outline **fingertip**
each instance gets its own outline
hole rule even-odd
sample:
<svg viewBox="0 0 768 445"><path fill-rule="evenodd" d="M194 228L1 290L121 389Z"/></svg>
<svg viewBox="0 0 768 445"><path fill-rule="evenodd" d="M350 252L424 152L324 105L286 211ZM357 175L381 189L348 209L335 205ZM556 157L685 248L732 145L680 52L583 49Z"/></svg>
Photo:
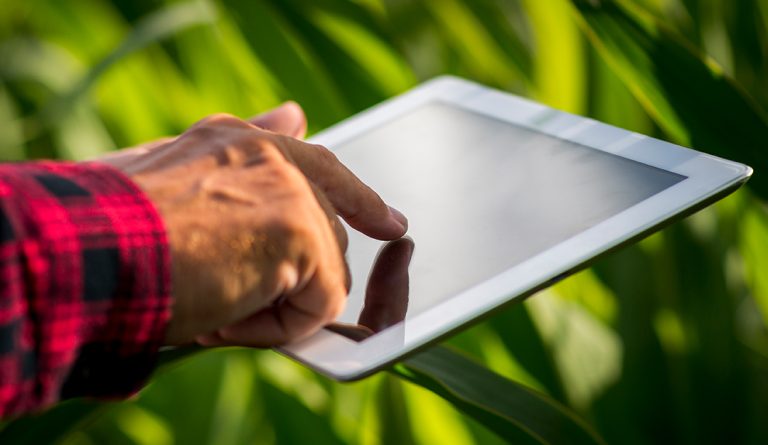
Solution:
<svg viewBox="0 0 768 445"><path fill-rule="evenodd" d="M408 228L408 220L402 213L393 208L389 207L389 217L381 224L377 224L376 230L371 230L366 233L368 235L385 241L396 240L406 235Z"/></svg>
<svg viewBox="0 0 768 445"><path fill-rule="evenodd" d="M392 218L387 218L387 219L373 223L368 222L364 223L348 221L353 228L367 236L383 241L389 241L396 240L404 236L407 232L407 228L400 222Z"/></svg>
<svg viewBox="0 0 768 445"><path fill-rule="evenodd" d="M408 220L402 213L391 207L382 204L381 209L358 213L353 216L344 216L344 218L351 227L366 235L379 240L387 241L399 239L407 233L408 227Z"/></svg>
<svg viewBox="0 0 768 445"><path fill-rule="evenodd" d="M301 107L299 103L293 100L288 100L284 102L277 108L285 108L287 112L288 111L289 111L298 115L304 116L303 108Z"/></svg>
<svg viewBox="0 0 768 445"><path fill-rule="evenodd" d="M307 120L306 115L302 107L297 102L290 100L285 102L279 107L286 116L290 116L291 121L295 123L293 130L285 134L298 139L303 139L306 134L307 124Z"/></svg>
<svg viewBox="0 0 768 445"><path fill-rule="evenodd" d="M407 233L408 225L408 219L403 213L391 206L388 206L391 215L395 220L397 222L402 226L403 234Z"/></svg>
<svg viewBox="0 0 768 445"><path fill-rule="evenodd" d="M295 138L301 139L305 136L307 125L306 116L301 106L294 101L288 101L269 111L249 119L250 123L256 126L276 133L281 134Z"/></svg>

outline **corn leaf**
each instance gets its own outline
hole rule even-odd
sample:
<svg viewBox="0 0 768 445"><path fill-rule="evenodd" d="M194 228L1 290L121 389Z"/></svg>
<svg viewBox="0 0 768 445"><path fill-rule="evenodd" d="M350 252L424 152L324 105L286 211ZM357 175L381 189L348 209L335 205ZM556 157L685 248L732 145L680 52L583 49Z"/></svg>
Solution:
<svg viewBox="0 0 768 445"><path fill-rule="evenodd" d="M601 55L622 79L652 117L673 141L720 156L732 158L756 167L768 164L768 153L762 145L768 136L768 120L765 115L717 65L700 55L674 33L657 22L655 18L644 14L635 8L630 10L623 6L625 2L572 0L579 21L584 31ZM768 198L768 176L757 174L750 184L755 192L764 199Z"/></svg>
<svg viewBox="0 0 768 445"><path fill-rule="evenodd" d="M88 71L84 77L67 93L44 112L44 116L51 120L55 120L67 112L80 97L85 94L98 79L114 64L126 56L149 45L170 37L187 28L211 22L214 16L213 10L208 2L202 1L189 1L168 6L153 13L140 21L122 43Z"/></svg>
<svg viewBox="0 0 768 445"><path fill-rule="evenodd" d="M0 426L0 443L7 444L26 445L55 443L68 434L85 419L97 414L103 409L104 404L77 399L69 401L58 405L40 415L23 417L18 419L6 422ZM46 426L41 428L41 424Z"/></svg>
<svg viewBox="0 0 768 445"><path fill-rule="evenodd" d="M534 0L525 0L523 3L529 19L533 24L535 43L534 73L537 87L536 94L538 99L556 108L575 113L583 113L585 99L585 62L583 44L577 25L569 14L570 8L568 0L552 0L545 2Z"/></svg>
<svg viewBox="0 0 768 445"><path fill-rule="evenodd" d="M451 48L464 63L466 68L472 71L475 75L484 79L488 82L497 85L507 87L514 85L516 81L523 80L527 71L526 60L519 60L514 56L518 53L509 53L503 50L501 45L497 42L479 19L464 3L457 0L445 0L440 2L425 2L424 6L445 38L450 44ZM516 47L521 45L514 43Z"/></svg>
<svg viewBox="0 0 768 445"><path fill-rule="evenodd" d="M337 90L342 92L354 110L361 110L392 96L402 92L415 83L415 79L402 58L374 32L372 21L357 8L352 8L348 5L340 5L333 1L323 8L318 7L321 3L311 6L301 2L275 2L275 9L279 10L319 62L328 73Z"/></svg>
<svg viewBox="0 0 768 445"><path fill-rule="evenodd" d="M396 366L393 371L401 377L440 395L466 414L507 440L514 443L560 444L599 444L604 442L587 424L566 408L550 398L504 378L467 358L444 347L435 347L406 360L403 365Z"/></svg>
<svg viewBox="0 0 768 445"><path fill-rule="evenodd" d="M323 128L351 114L348 101L340 93L329 74L314 53L308 50L307 44L299 33L295 31L274 2L238 2L230 0L224 0L222 4L239 13L232 17L255 54L264 65L269 67L275 77L289 96L303 105L311 126Z"/></svg>

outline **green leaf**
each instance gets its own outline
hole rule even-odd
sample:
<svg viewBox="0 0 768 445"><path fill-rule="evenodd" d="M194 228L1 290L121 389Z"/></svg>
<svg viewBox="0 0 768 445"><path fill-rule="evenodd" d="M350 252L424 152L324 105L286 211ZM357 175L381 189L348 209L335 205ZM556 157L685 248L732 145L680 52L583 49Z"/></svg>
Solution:
<svg viewBox="0 0 768 445"><path fill-rule="evenodd" d="M411 445L417 443L413 435L413 423L409 417L418 417L420 413L411 414L408 409L403 392L402 382L394 376L385 375L381 380L377 389L376 407L378 422L381 426L379 433L381 437L381 443L386 444Z"/></svg>
<svg viewBox="0 0 768 445"><path fill-rule="evenodd" d="M690 439L681 436L681 442L700 443L706 438L718 438L722 441L737 431L750 431L750 400L755 390L748 369L749 358L744 355L740 339L730 334L735 331L736 316L723 316L723 314L738 314L742 303L735 298L726 298L729 288L728 277L722 273L725 240L736 237L739 227L729 227L722 220L718 222L712 208L695 216L689 223L671 226L665 233L671 256L670 267L678 282L679 289L673 296L673 307L681 315L680 324L686 348L681 355L688 361L687 372L675 381L671 379L673 385L686 391L683 404L678 404L677 417L692 415L695 428L689 434ZM717 236L703 236L709 230ZM745 436L744 443L751 442Z"/></svg>
<svg viewBox="0 0 768 445"><path fill-rule="evenodd" d="M353 110L361 110L404 91L415 83L414 77L402 58L375 31L375 25L365 11L337 1L324 1L310 6L303 2L282 2L274 2L274 7L290 25L310 53L314 55L317 62L335 85L335 89L343 93Z"/></svg>
<svg viewBox="0 0 768 445"><path fill-rule="evenodd" d="M3 422L0 426L0 444L35 444L52 443L60 441L88 421L101 414L112 405L96 401L81 399L74 399L60 403L37 415L30 415ZM162 370L177 366L181 363L182 359L189 358L204 349L197 347L185 347L165 350L160 353L159 365ZM40 425L46 425L42 429Z"/></svg>
<svg viewBox="0 0 768 445"><path fill-rule="evenodd" d="M526 302L528 308L546 344L551 351L569 401L568 405L580 411L585 411L611 389L620 380L622 361L622 349L621 340L616 332L591 313L583 306L556 296L551 290L546 290Z"/></svg>
<svg viewBox="0 0 768 445"><path fill-rule="evenodd" d="M504 337L510 334L509 330L501 330L493 329L493 320L485 324L477 325L447 340L443 345L455 349L469 358L481 363L501 376L548 395L554 394L539 380L539 369L528 367L529 363L525 362L518 357L516 349L507 347ZM521 338L512 336L511 338ZM537 332L534 336L538 336Z"/></svg>
<svg viewBox="0 0 768 445"><path fill-rule="evenodd" d="M95 82L114 64L126 56L149 45L170 37L181 31L190 27L207 23L211 23L215 15L210 3L200 0L194 0L187 2L171 5L154 12L138 22L134 28L121 44L98 63L91 68L86 74L71 90L44 112L46 118L54 121L63 114L69 111L71 106L92 87Z"/></svg>
<svg viewBox="0 0 768 445"><path fill-rule="evenodd" d="M312 411L296 397L283 391L272 383L262 380L259 385L260 392L258 396L270 401L266 415L274 431L276 443L295 444L342 444L343 442L323 416Z"/></svg>
<svg viewBox="0 0 768 445"><path fill-rule="evenodd" d="M768 327L768 276L765 272L765 267L768 263L768 252L765 247L768 246L768 222L762 209L752 208L741 214L740 246L744 261L744 272L753 292L754 299L764 321L764 325ZM764 350L768 350L767 343Z"/></svg>
<svg viewBox="0 0 768 445"><path fill-rule="evenodd" d="M431 391L448 401L475 420L506 440L514 439L517 443L576 444L603 444L602 440L586 423L557 402L524 386L504 378L482 366L444 347L436 347L407 360L393 369L394 374ZM72 430L73 426L95 414L103 404L74 400L60 405L38 417L24 418L8 424L0 433L1 443L46 443L64 437ZM184 358L199 351L197 347L171 349L161 353L160 364L165 367L172 366ZM276 432L288 434L291 430L281 427L282 423L279 417L274 417ZM296 403L272 394L271 385L264 388L270 397L282 400L286 403ZM305 417L319 428L320 424L307 413ZM49 425L46 429L35 428L39 424ZM328 436L330 442L336 441Z"/></svg>
<svg viewBox="0 0 768 445"><path fill-rule="evenodd" d="M510 57L510 54L522 55L518 53L509 53L503 50L480 20L465 3L457 0L444 0L439 2L424 2L424 6L432 17L447 41L468 70L475 76L493 84L506 87L513 85L515 81L524 80L527 72L527 60ZM516 43L512 45L520 48L521 44Z"/></svg>
<svg viewBox="0 0 768 445"><path fill-rule="evenodd" d="M768 29L768 0L758 0L758 7L760 14L761 20L764 26L764 27Z"/></svg>
<svg viewBox="0 0 768 445"><path fill-rule="evenodd" d="M438 346L417 355L394 367L392 372L396 375L435 393L454 405L466 414L506 440L514 439L519 443L574 444L603 444L603 440L579 417L555 400L512 381L504 378L458 353L448 348ZM174 349L161 353L160 363L167 366L201 349L196 347Z"/></svg>
<svg viewBox="0 0 768 445"><path fill-rule="evenodd" d="M343 11L351 9L348 5L340 4L337 10L328 7L324 9L316 7L308 8L306 4L301 2L304 11L310 22L315 25L321 36L359 66L362 72L368 77L372 87L379 89L388 97L401 93L415 84L415 78L401 56L364 22L351 14ZM300 17L297 12L294 17ZM324 54L321 50L317 54ZM334 62L329 60L325 63Z"/></svg>
<svg viewBox="0 0 768 445"><path fill-rule="evenodd" d="M524 368L540 382L550 396L559 401L566 401L566 396L561 374L553 359L553 351L545 344L542 334L536 326L531 316L531 311L528 303L513 306L491 317L487 323L496 331L506 350L518 360ZM523 337L526 341L517 341Z"/></svg>
<svg viewBox="0 0 768 445"><path fill-rule="evenodd" d="M471 430L470 423L464 420L472 419L465 416L450 403L439 395L419 386L409 384L404 380L402 386L408 414L411 420L413 434L415 441L419 444L430 444L473 445L476 437ZM494 439L498 440L498 436L485 429L486 437L491 437L491 440L482 443L493 443ZM390 426L382 423L384 429ZM382 445L390 443L381 441Z"/></svg>
<svg viewBox="0 0 768 445"><path fill-rule="evenodd" d="M598 54L594 48L590 48L589 58L591 62L590 70L592 79L589 86L592 88L589 115L600 121L643 134L654 134L653 122L644 109L623 82Z"/></svg>
<svg viewBox="0 0 768 445"><path fill-rule="evenodd" d="M335 86L330 75L326 71L320 62L290 25L274 2L236 2L232 0L225 0L221 2L232 11L238 12L232 16L254 53L270 70L290 97L303 105L311 128L323 128L340 120L350 114L348 101Z"/></svg>
<svg viewBox="0 0 768 445"><path fill-rule="evenodd" d="M467 13L471 12L483 26L487 32L506 55L510 62L514 66L522 80L524 80L526 85L530 86L533 78L533 57L527 43L523 41L523 36L520 29L525 19L521 5L517 5L513 2L499 2L495 0L476 0L469 2L465 2ZM519 19L520 24L511 22Z"/></svg>
<svg viewBox="0 0 768 445"><path fill-rule="evenodd" d="M190 80L194 87L194 97L198 106L193 108L196 113L225 112L248 117L268 108L278 105L281 101L276 87L278 83L271 72L253 53L248 43L227 12L222 10L217 15L215 25L198 27L188 32L180 33L174 40L178 49L179 68ZM198 105L202 100L204 107Z"/></svg>
<svg viewBox="0 0 768 445"><path fill-rule="evenodd" d="M81 424L83 420L99 413L106 406L102 403L77 399L62 403L39 415L28 416L4 423L0 428L0 443L5 444L23 445L28 444L32 445L53 443L63 438Z"/></svg>
<svg viewBox="0 0 768 445"><path fill-rule="evenodd" d="M603 440L582 420L557 402L524 386L503 378L484 367L445 347L435 347L406 360L404 364L396 366L393 370L397 375L438 394L471 417L510 442L519 443L573 444L603 444Z"/></svg>
<svg viewBox="0 0 768 445"><path fill-rule="evenodd" d="M621 379L592 406L591 417L599 430L609 442L637 444L654 443L666 436L681 442L677 434L684 424L675 408L675 398L682 387L672 385L670 372L664 350L655 332L653 320L662 305L665 296L676 292L676 278L673 274L669 283L655 270L669 270L671 259L663 251L652 255L637 246L632 246L610 255L609 261L599 261L594 268L602 282L616 295L619 305L616 323L616 332L622 337L622 360Z"/></svg>
<svg viewBox="0 0 768 445"><path fill-rule="evenodd" d="M624 2L572 0L576 16L585 32L600 54L628 87L652 117L675 142L723 157L732 158L757 168L768 163L768 153L764 148L764 142L768 137L768 121L764 113L719 68L714 62L697 53L677 35L651 17L634 8L630 13ZM756 174L751 183L752 188L764 199L768 198L768 176Z"/></svg>
<svg viewBox="0 0 768 445"><path fill-rule="evenodd" d="M108 434L113 438L119 434L123 435L135 445L172 445L174 442L173 432L166 418L163 416L135 404L123 404L115 413L114 418L115 430L110 430Z"/></svg>
<svg viewBox="0 0 768 445"><path fill-rule="evenodd" d="M536 89L536 98L556 108L575 113L583 113L586 91L584 45L577 25L570 14L570 6L568 0L551 0L547 2L536 0L524 0L523 3L534 32L535 44L534 72Z"/></svg>
<svg viewBox="0 0 768 445"><path fill-rule="evenodd" d="M17 106L5 87L0 82L0 160L4 161L15 160L23 160L26 156L23 144L23 136L22 125Z"/></svg>

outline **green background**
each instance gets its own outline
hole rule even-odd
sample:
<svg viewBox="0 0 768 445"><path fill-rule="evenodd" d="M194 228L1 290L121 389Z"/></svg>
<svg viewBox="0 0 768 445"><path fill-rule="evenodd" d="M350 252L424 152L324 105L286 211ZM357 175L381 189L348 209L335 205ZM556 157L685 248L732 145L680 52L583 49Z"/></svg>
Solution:
<svg viewBox="0 0 768 445"><path fill-rule="evenodd" d="M292 98L304 106L313 133L436 75L454 74L547 103L554 107L750 164L757 172L747 188L632 247L611 255L591 268L447 341L487 368L563 403L609 443L768 443L768 222L764 200L768 195L768 179L763 179L768 141L768 0L671 0L597 1L575 0L318 0L122 1L0 0L0 157L4 160L52 157L82 159L180 131L207 114L226 111L246 118ZM270 351L231 349L206 352L162 370L135 400L104 405L73 405L58 414L7 424L0 436L20 444L45 431L45 440L68 444L421 443L425 444L504 443L503 430L447 392L436 394L402 379L406 368L350 384L335 383ZM532 426L539 411L512 404L508 422ZM473 372L470 365L438 360L432 364L455 377ZM501 395L476 392L473 406L506 402ZM531 443L558 442L531 433Z"/></svg>

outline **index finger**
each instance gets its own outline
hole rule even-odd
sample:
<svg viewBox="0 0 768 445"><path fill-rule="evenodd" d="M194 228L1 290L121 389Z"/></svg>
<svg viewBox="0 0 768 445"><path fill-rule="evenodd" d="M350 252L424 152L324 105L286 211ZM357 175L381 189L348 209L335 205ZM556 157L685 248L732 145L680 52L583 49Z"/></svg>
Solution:
<svg viewBox="0 0 768 445"><path fill-rule="evenodd" d="M278 143L283 149L286 156L297 165L307 178L315 184L328 198L338 213L350 226L369 236L384 240L390 240L402 237L407 232L407 219L402 213L387 205L377 193L364 183L339 161L335 154L323 146L310 144L291 138L278 136Z"/></svg>

